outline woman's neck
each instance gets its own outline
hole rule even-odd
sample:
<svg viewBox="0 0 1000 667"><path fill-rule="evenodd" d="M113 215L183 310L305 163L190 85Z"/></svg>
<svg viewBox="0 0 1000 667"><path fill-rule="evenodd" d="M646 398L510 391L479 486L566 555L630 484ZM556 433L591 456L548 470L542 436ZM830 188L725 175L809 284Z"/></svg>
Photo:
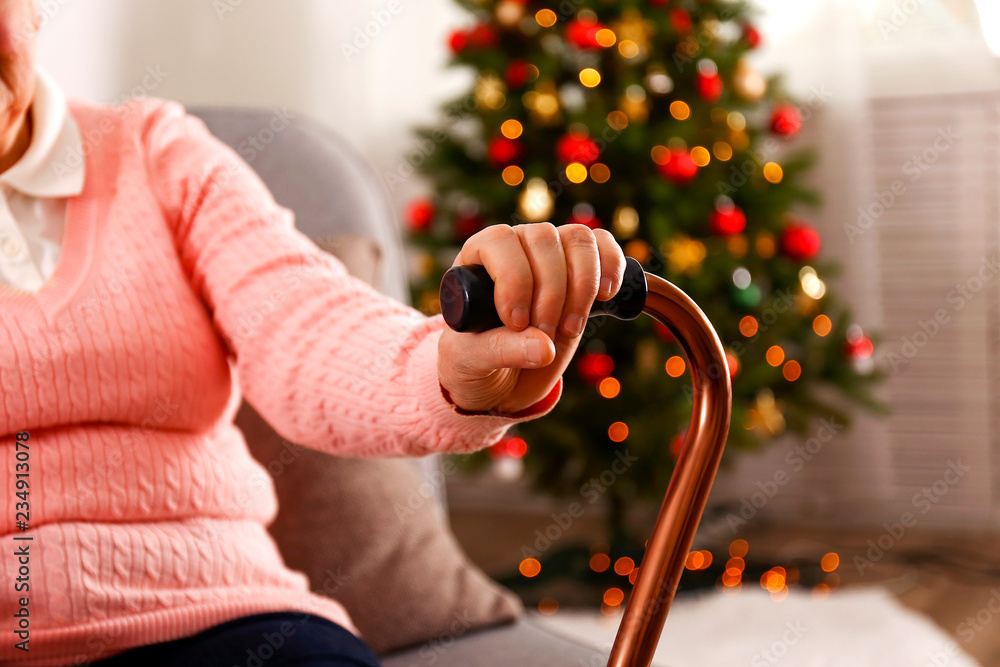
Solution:
<svg viewBox="0 0 1000 667"><path fill-rule="evenodd" d="M0 173L4 172L16 163L26 152L30 143L32 129L30 108L21 115L17 129L0 138Z"/></svg>

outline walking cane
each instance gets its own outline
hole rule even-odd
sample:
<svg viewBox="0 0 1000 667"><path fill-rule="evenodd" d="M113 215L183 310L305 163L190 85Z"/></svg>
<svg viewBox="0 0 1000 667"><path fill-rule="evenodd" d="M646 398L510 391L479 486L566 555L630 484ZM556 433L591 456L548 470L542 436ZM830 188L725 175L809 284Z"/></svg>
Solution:
<svg viewBox="0 0 1000 667"><path fill-rule="evenodd" d="M654 274L647 274L635 258L628 258L622 287L612 300L593 303L589 317L607 315L623 320L633 320L644 312L668 328L681 345L691 372L693 391L692 418L659 514L649 541L608 662L608 667L649 667L720 462L729 427L731 412L731 387L726 358L720 339L706 316L690 297L668 281ZM443 276L440 292L442 314L449 327L460 332L481 332L503 325L496 311L493 298L494 282L482 265L454 266Z"/></svg>

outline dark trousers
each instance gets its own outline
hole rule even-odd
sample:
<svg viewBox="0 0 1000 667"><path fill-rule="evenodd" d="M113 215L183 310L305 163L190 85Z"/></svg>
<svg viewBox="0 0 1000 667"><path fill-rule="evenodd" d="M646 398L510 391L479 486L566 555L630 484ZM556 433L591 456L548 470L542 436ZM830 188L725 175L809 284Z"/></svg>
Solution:
<svg viewBox="0 0 1000 667"><path fill-rule="evenodd" d="M94 667L379 667L378 659L366 644L346 629L326 619L300 612L273 612L235 619L210 628L190 637L133 649L108 659L92 663Z"/></svg>

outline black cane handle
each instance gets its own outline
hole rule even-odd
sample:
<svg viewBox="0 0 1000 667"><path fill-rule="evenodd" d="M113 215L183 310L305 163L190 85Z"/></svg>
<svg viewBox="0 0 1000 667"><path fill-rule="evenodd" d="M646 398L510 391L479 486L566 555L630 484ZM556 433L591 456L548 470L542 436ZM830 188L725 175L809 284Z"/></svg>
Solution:
<svg viewBox="0 0 1000 667"><path fill-rule="evenodd" d="M442 314L446 323L455 331L476 333L504 326L496 310L494 299L494 282L483 265L452 266L443 276L440 288L440 301ZM647 293L646 275L640 263L635 258L627 257L622 286L612 299L605 301L595 301L587 318L606 315L622 320L635 320L644 310Z"/></svg>

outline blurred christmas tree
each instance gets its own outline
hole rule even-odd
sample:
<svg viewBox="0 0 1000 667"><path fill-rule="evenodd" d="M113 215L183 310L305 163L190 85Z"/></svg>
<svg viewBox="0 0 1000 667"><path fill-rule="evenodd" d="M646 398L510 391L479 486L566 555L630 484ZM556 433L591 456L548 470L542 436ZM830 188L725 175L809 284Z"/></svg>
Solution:
<svg viewBox="0 0 1000 667"><path fill-rule="evenodd" d="M814 227L791 211L817 203L816 195L798 182L812 160L808 153L787 154L786 142L803 126L803 111L781 91L779 79L766 80L744 58L760 42L747 5L719 0L569 0L459 0L477 22L450 36L454 64L474 68L477 77L471 94L448 105L442 126L420 132L429 154L420 169L436 188L433 197L411 202L406 217L412 246L419 248L412 300L428 314L436 313L439 282L464 240L487 225L547 221L609 228L629 254L691 295L713 322L727 348L734 387L734 410L727 457L790 431L806 435L813 420L829 416L845 423L844 396L875 407L868 390L878 376L872 365L873 345L829 292L823 279L837 268L819 260L821 241ZM602 317L591 321L558 405L549 417L520 425L517 433L490 450L495 457L520 457L538 489L608 504L612 541L623 538L623 510L638 499L661 500L690 416L689 380L681 350L664 327L644 316L631 323ZM621 475L626 450L640 462Z"/></svg>

